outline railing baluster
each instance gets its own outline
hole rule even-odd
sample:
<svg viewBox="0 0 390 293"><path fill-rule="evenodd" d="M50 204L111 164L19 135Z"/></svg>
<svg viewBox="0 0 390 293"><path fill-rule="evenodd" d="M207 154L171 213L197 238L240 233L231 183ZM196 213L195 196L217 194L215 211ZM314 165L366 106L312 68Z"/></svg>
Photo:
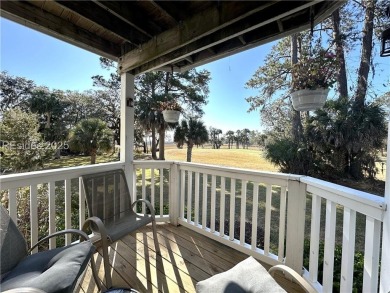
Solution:
<svg viewBox="0 0 390 293"><path fill-rule="evenodd" d="M113 176L113 199L114 209L113 207L114 213L114 215L119 215L120 213L121 198L120 195L120 189L119 185L121 181L122 180L120 176Z"/></svg>
<svg viewBox="0 0 390 293"><path fill-rule="evenodd" d="M356 211L350 209L345 207L344 209L343 226L342 261L341 265L340 292L352 292L353 283L354 259L355 247L356 215Z"/></svg>
<svg viewBox="0 0 390 293"><path fill-rule="evenodd" d="M212 175L212 179L211 194L211 210L210 221L210 225L211 233L214 233L215 231L215 227L216 209L216 176L214 175Z"/></svg>
<svg viewBox="0 0 390 293"><path fill-rule="evenodd" d="M206 229L207 219L207 187L208 175L205 173L203 173L203 192L202 209L202 228L205 229Z"/></svg>
<svg viewBox="0 0 390 293"><path fill-rule="evenodd" d="M56 230L55 213L55 183L56 182L52 181L48 183L48 201L49 221L49 234L53 234ZM56 247L56 243L55 238L50 238L49 241L49 248L52 249Z"/></svg>
<svg viewBox="0 0 390 293"><path fill-rule="evenodd" d="M230 193L230 211L229 230L229 240L232 241L234 240L234 235L235 217L235 205L236 187L236 179L232 178L231 180Z"/></svg>
<svg viewBox="0 0 390 293"><path fill-rule="evenodd" d="M223 237L225 232L224 233L225 219L225 177L221 177L221 184L220 203L220 227L219 225L220 236Z"/></svg>
<svg viewBox="0 0 390 293"><path fill-rule="evenodd" d="M30 185L30 224L31 242L31 246L38 242L38 219L37 198L37 186L35 183L34 185ZM34 253L38 252L38 248L37 247L31 252Z"/></svg>
<svg viewBox="0 0 390 293"><path fill-rule="evenodd" d="M246 213L246 196L247 186L247 182L246 180L242 180L242 184L241 201L241 210L240 229L240 244L243 245L244 245L245 241L245 231Z"/></svg>
<svg viewBox="0 0 390 293"><path fill-rule="evenodd" d="M266 196L265 215L265 229L264 234L265 232L264 241L264 253L265 255L269 255L270 243L270 235L271 227L270 229L271 217L272 189L272 185L267 184L266 187Z"/></svg>
<svg viewBox="0 0 390 293"><path fill-rule="evenodd" d="M187 222L189 223L191 222L191 218L192 200L192 177L193 172L192 171L188 171L188 181L187 198Z"/></svg>
<svg viewBox="0 0 390 293"><path fill-rule="evenodd" d="M17 223L17 189L15 188L10 188L8 191L8 206L9 214L12 220L16 223Z"/></svg>
<svg viewBox="0 0 390 293"><path fill-rule="evenodd" d="M70 179L66 179L64 182L65 192L65 229L70 229L72 228L71 221L71 181ZM71 239L71 233L70 235L69 233L65 235L65 243L66 245L70 245L72 240Z"/></svg>
<svg viewBox="0 0 390 293"><path fill-rule="evenodd" d="M194 223L196 227L199 223L199 196L200 186L199 188L200 180L200 176L199 172L196 172L195 175L195 209L194 214L195 212L194 219Z"/></svg>
<svg viewBox="0 0 390 293"><path fill-rule="evenodd" d="M81 229L85 221L85 192L83 186L82 178L80 176L79 178L79 229Z"/></svg>
<svg viewBox="0 0 390 293"><path fill-rule="evenodd" d="M160 168L160 217L163 217L164 213L164 180L164 169L162 168Z"/></svg>
<svg viewBox="0 0 390 293"><path fill-rule="evenodd" d="M318 269L319 251L320 231L321 209L321 197L314 194L312 196L311 228L310 241L310 258L309 263L310 281L314 282L318 281Z"/></svg>
<svg viewBox="0 0 390 293"><path fill-rule="evenodd" d="M323 279L323 292L331 292L333 287L333 282L334 260L335 237L336 221L336 204L329 200L327 200L326 207L326 215L325 238L324 258Z"/></svg>
<svg viewBox="0 0 390 293"><path fill-rule="evenodd" d="M142 199L145 199L146 197L146 169L144 168L142 168ZM142 213L145 214L145 206L146 205L142 204Z"/></svg>
<svg viewBox="0 0 390 293"><path fill-rule="evenodd" d="M257 246L257 236L258 220L257 222L258 214L258 200L259 188L259 184L255 182L253 182L253 199L252 222L252 235L251 248L253 250L255 250Z"/></svg>
<svg viewBox="0 0 390 293"><path fill-rule="evenodd" d="M381 222L377 220L367 216L366 219L365 242L364 264L363 285L363 292L378 292L378 274L379 262L380 244Z"/></svg>
<svg viewBox="0 0 390 293"><path fill-rule="evenodd" d="M206 229L207 225L207 176L209 176L205 173L203 173L203 192L202 209L202 228L205 229Z"/></svg>
<svg viewBox="0 0 390 293"><path fill-rule="evenodd" d="M181 185L181 190L180 199L181 197L180 204L180 217L183 221L184 220L184 216L185 198L185 170L181 170L181 182L180 187Z"/></svg>
<svg viewBox="0 0 390 293"><path fill-rule="evenodd" d="M108 218L111 217L108 204L107 206L105 201L103 204L103 216L104 218ZM106 196L108 193L109 181L108 183L105 176L103 179L104 196Z"/></svg>
<svg viewBox="0 0 390 293"><path fill-rule="evenodd" d="M155 183L154 168L151 168L151 196L150 201L153 207L155 207Z"/></svg>
<svg viewBox="0 0 390 293"><path fill-rule="evenodd" d="M285 235L286 215L286 193L287 189L285 186L281 187L280 202L280 209L279 230L279 237L278 256L278 261L283 262L284 256Z"/></svg>

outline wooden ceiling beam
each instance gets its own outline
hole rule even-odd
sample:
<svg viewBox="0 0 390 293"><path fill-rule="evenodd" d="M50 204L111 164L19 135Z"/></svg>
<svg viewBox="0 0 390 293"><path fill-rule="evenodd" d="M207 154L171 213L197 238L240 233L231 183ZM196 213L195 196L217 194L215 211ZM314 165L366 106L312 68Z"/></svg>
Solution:
<svg viewBox="0 0 390 293"><path fill-rule="evenodd" d="M163 17L170 23L170 25L174 26L178 25L178 23L176 19L166 11L163 7L153 0L144 0L147 2L151 4L154 8L158 10Z"/></svg>
<svg viewBox="0 0 390 293"><path fill-rule="evenodd" d="M120 46L97 36L96 35L65 20L59 18L37 7L26 2L10 1L1 1L1 16L44 33L92 52L116 61L121 54L121 50Z"/></svg>
<svg viewBox="0 0 390 293"><path fill-rule="evenodd" d="M219 59L260 45L303 30L304 29L310 28L310 19L302 23L290 19L289 24L284 26L284 31L280 33L278 22L280 19L274 16L273 21L266 20L262 25L251 31L256 31L256 38L246 40L248 45L242 46L237 46L231 40L235 35L233 30L244 32L249 32L236 26L230 27L205 37L195 42L178 49L152 61L144 64L138 68L131 71L135 74L139 74L146 71L158 70L159 64L163 66L167 64L174 64L182 58L204 50L214 50L211 46L216 46L220 44L225 44L222 47L230 47L224 43L232 42L231 48L229 49L220 50L222 46L218 46L218 54L208 56L207 58L200 60L194 60L194 63L182 69L188 69L208 63ZM338 1L332 2L326 1L321 4L326 6L324 8L327 12L329 16L332 10L334 10L341 5ZM323 15L316 15L316 21L318 22L322 20L327 16ZM297 18L302 18L299 13ZM249 24L248 19L244 23ZM287 7L285 8L288 10L291 8ZM262 17L266 17L267 13Z"/></svg>
<svg viewBox="0 0 390 293"><path fill-rule="evenodd" d="M191 43L207 35L215 32L247 17L260 12L267 8L272 7L276 2L262 1L264 2L257 2L257 7L254 8L251 6L249 11L237 11L235 5L234 1L222 1L219 7L215 6L183 22L174 28L162 33L143 45L137 50L130 51L121 58L121 65L123 71L128 71L142 64L150 61Z"/></svg>
<svg viewBox="0 0 390 293"><path fill-rule="evenodd" d="M236 38L245 33L274 22L275 23L279 20L289 16L295 13L300 13L302 10L307 9L314 4L317 5L332 6L334 10L340 5L338 1L333 2L327 1L322 2L294 1L289 2L276 3L248 16L230 24L219 30L200 38L196 38L195 41L178 46L176 50L170 51L167 50L166 53L155 58L152 57L159 55L155 51L139 52L139 56L135 56L130 52L121 58L119 66L120 70L125 72L130 71L142 64L142 66L133 72L142 73L142 69L148 71L158 69L159 63L163 66L169 63L174 63L185 57L227 41L232 38ZM173 36L185 38L182 31L178 32L176 27L175 33L168 39L174 42ZM302 23L305 24L310 23L309 19L304 19L296 25L302 27ZM259 35L259 40L263 37ZM157 52L160 49L156 47Z"/></svg>
<svg viewBox="0 0 390 293"><path fill-rule="evenodd" d="M142 33L150 38L153 38L153 33L149 29L145 28L145 24L147 24L147 27L153 27L154 30L158 29L155 24L147 19L141 17L140 13L134 5L129 6L132 2L124 2L102 1L94 0L92 1L103 8L111 14L118 18L127 23Z"/></svg>
<svg viewBox="0 0 390 293"><path fill-rule="evenodd" d="M98 5L93 2L83 1L55 1L59 4L67 9L73 11L83 17L86 18L101 27L109 30L113 33L122 38L128 42L136 46L149 40L150 37L132 26L120 18L114 16L107 13L107 10Z"/></svg>

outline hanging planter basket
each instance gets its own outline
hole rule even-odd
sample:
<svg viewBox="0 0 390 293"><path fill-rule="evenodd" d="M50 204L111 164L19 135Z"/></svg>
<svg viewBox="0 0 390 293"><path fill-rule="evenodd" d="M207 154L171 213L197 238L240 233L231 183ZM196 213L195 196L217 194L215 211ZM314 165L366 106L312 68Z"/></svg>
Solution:
<svg viewBox="0 0 390 293"><path fill-rule="evenodd" d="M162 110L163 116L165 121L169 123L177 123L179 121L180 115L180 111L174 110L164 110L163 112Z"/></svg>
<svg viewBox="0 0 390 293"><path fill-rule="evenodd" d="M329 94L329 89L325 88L321 88L317 89L305 89L296 91L291 93L292 101L294 109L298 111L310 111L315 110L320 108L324 105L327 98L328 92Z"/></svg>

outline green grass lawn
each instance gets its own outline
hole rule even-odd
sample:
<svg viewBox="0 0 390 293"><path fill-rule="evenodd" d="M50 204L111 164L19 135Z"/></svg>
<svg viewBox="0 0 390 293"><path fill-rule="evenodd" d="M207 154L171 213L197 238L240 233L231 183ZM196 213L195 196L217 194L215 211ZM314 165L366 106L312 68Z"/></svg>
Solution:
<svg viewBox="0 0 390 293"><path fill-rule="evenodd" d="M194 147L192 153L192 162L196 163L200 163L247 169L252 169L256 170L278 172L277 168L265 159L262 151L258 149L230 149L224 148L218 149L214 149L207 147L204 148L200 147ZM179 149L174 145L166 145L165 156L166 160L186 161L187 148Z"/></svg>
<svg viewBox="0 0 390 293"><path fill-rule="evenodd" d="M52 169L61 168L74 167L79 166L90 165L90 156L61 156L61 158L57 159L53 159L46 163L45 164L44 169ZM111 154L102 154L97 156L96 161L97 164L101 163L105 163L109 162L118 161L118 155L119 154L115 153L114 154L110 153Z"/></svg>

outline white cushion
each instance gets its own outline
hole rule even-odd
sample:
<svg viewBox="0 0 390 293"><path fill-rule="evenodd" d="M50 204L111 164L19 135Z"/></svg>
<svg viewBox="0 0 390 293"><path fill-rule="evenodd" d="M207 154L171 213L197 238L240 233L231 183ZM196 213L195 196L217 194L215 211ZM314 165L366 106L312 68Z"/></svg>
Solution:
<svg viewBox="0 0 390 293"><path fill-rule="evenodd" d="M258 293L262 292L266 293L273 292L277 293L281 292L285 292L261 264L256 261L253 257L249 257L232 268L227 271L213 276L205 280L198 282L196 286L196 292L201 293L236 293L245 292Z"/></svg>

